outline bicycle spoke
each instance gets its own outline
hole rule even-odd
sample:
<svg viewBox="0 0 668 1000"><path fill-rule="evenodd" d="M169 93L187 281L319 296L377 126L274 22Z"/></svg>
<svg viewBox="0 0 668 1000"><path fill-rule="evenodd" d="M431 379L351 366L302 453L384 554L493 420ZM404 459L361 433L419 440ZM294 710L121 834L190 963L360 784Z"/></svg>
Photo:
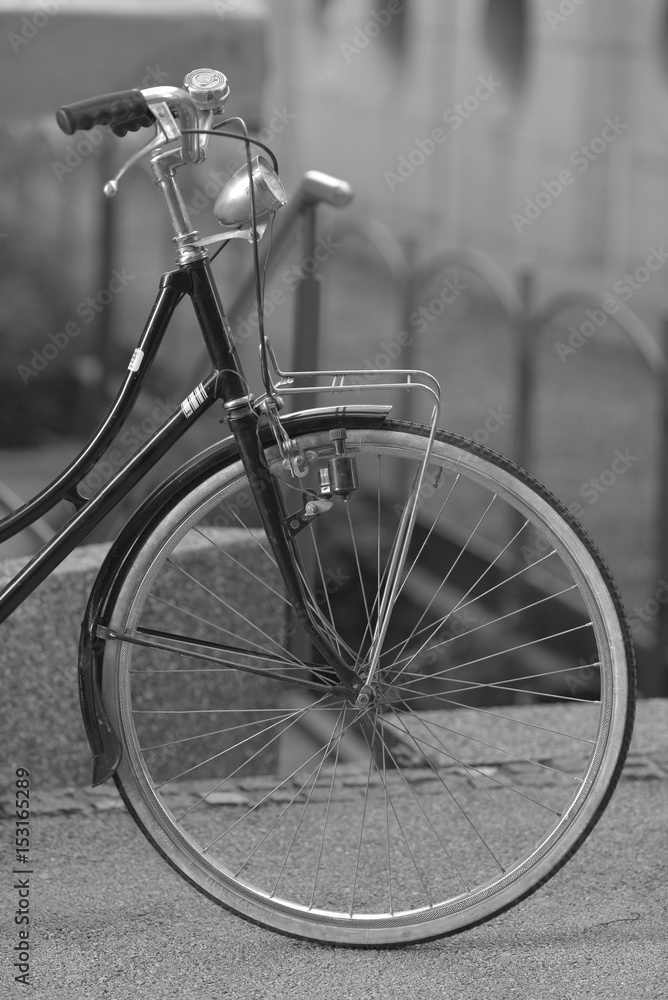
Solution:
<svg viewBox="0 0 668 1000"><path fill-rule="evenodd" d="M231 752L231 749L237 750L252 740L255 736L249 736L238 743L232 748L226 748L216 753L192 766L185 769L174 775L167 781L163 782L159 787L163 787L167 784L183 777L205 764L210 763L215 760L219 760L227 754ZM302 710L287 715L277 723L267 729L273 729L281 723L289 719L287 727L273 736L269 743L262 747L262 750L282 736L306 713ZM212 791L222 787L222 785L236 774L239 769L238 768L220 783ZM247 759L251 760L258 756L261 751L259 750Z"/></svg>
<svg viewBox="0 0 668 1000"><path fill-rule="evenodd" d="M212 621L188 609L170 602L151 593L147 598L152 602L156 602L179 614L182 614L222 634L238 638L237 633L217 622ZM272 644L281 651L286 663L291 662L295 665L300 665L300 661L272 637L268 637ZM243 638L249 645L270 657L277 657L276 651L271 652L268 647L248 638Z"/></svg>
<svg viewBox="0 0 668 1000"><path fill-rule="evenodd" d="M276 567L276 562L270 548L261 542L256 531L250 528L242 519L236 510L226 504L226 509L234 519L238 525L260 550L270 563Z"/></svg>
<svg viewBox="0 0 668 1000"><path fill-rule="evenodd" d="M575 782L579 782L579 778L549 764L542 760L517 753L504 746L497 745L444 725L431 717L419 716L415 713L412 713L421 723L449 733L466 741L475 743L523 762L539 767ZM387 720L388 725L393 724ZM463 762L461 766L467 766Z"/></svg>
<svg viewBox="0 0 668 1000"><path fill-rule="evenodd" d="M244 650L237 650L206 641L145 629L141 633L129 634L113 634L109 638L139 646L147 647L215 663L217 667L209 669L213 671L239 671L276 680L286 681L295 686L317 691L329 690L336 691L335 686L310 681L295 674L287 675L282 671L287 667L284 661L278 661L282 670L275 671L226 659L201 651L205 649L218 650L246 655ZM177 670L143 669L137 673L179 673L202 672L203 668L198 668L198 671L185 669Z"/></svg>
<svg viewBox="0 0 668 1000"><path fill-rule="evenodd" d="M259 720L255 719L229 727L222 729L213 730L178 739L152 745L143 745L139 747L142 753L146 753L158 749L163 749L176 746L197 740L247 729L252 726L264 725L265 729L260 733L254 735L262 735L262 732L267 731L272 727L265 724L283 720L286 716L282 715L277 716L275 715L267 719ZM247 710L255 715L259 713L256 709ZM227 710L227 714L231 714L232 710Z"/></svg>
<svg viewBox="0 0 668 1000"><path fill-rule="evenodd" d="M349 503L346 504L346 512L348 525L357 574L359 588L365 612L366 624L364 635L371 631L371 614L368 605L365 589L358 547L353 526ZM361 644L357 651L357 656L358 660L362 658L362 649Z"/></svg>
<svg viewBox="0 0 668 1000"><path fill-rule="evenodd" d="M389 798L389 803L395 820L398 826L401 837L407 850L414 869L423 890L427 905L432 906L432 901L427 888L425 884L407 833L406 829L399 816L395 801L390 793ZM378 727L374 725L374 738L377 734L383 746L383 750L387 752L387 747L381 735L378 731ZM368 793L369 785L367 780L365 800L365 808L368 801ZM356 879L359 868L359 859L360 849L358 846L358 854L356 870ZM369 747L372 760L373 747L373 742ZM352 916L352 897L351 900L351 908L349 912ZM384 784L386 795L387 793L387 783ZM403 780L403 774L399 771L400 775ZM361 843L361 831L360 833L360 845ZM389 876L391 881L391 871Z"/></svg>
<svg viewBox="0 0 668 1000"><path fill-rule="evenodd" d="M477 789L485 795L495 811L500 811L522 835L526 842L530 844L530 835L513 818L498 800L495 800L477 779L476 774L494 782L493 777L476 767L461 761L439 741L441 745L440 750L416 736L404 726L402 730L420 752L423 745L432 750L436 750L461 766L465 773L474 783ZM470 825L476 836L502 872L506 869L497 856L480 830L449 789L444 778L427 756L428 765L451 797L466 820ZM500 781L494 781L497 786L508 788L516 794L546 809L554 815L554 810L532 797L520 792L517 788ZM423 718L416 717L416 720L432 734Z"/></svg>
<svg viewBox="0 0 668 1000"><path fill-rule="evenodd" d="M196 534L210 543L225 559L251 577L254 581L267 590L275 597L290 607L290 602L286 596L275 588L270 586L267 581L254 572L245 564L233 556L225 547L205 533L203 529L197 527ZM272 561L275 565L273 558Z"/></svg>
<svg viewBox="0 0 668 1000"><path fill-rule="evenodd" d="M271 643L278 642L270 636L238 608L233 607L230 603L215 593L201 581L188 572L182 567L175 563L171 559L167 562L180 573L193 583L227 611L237 616L243 623L259 633L261 636Z"/></svg>
<svg viewBox="0 0 668 1000"><path fill-rule="evenodd" d="M557 816L561 815L548 805L514 786L510 785L483 771L477 766L464 762L448 751L444 744L439 739L439 747L418 738L406 727L395 726L399 731L403 731L417 746L421 744L453 761L461 766L470 777L471 772L492 781L496 785L507 789ZM423 717L415 716L418 722L423 726L428 729L427 723ZM489 846L476 828L476 833L489 850ZM504 866L495 858L500 868L504 871ZM495 808L501 808L498 802L494 802ZM525 831L522 831L525 836L529 839ZM470 822L468 815L466 819ZM425 758L428 763L429 758ZM391 727L393 724L388 722Z"/></svg>
<svg viewBox="0 0 668 1000"><path fill-rule="evenodd" d="M312 910L314 906L319 873L321 869L323 858L326 837L327 827L332 806L335 783L336 773L338 765L341 741L337 739L335 749L335 755L328 792L325 811L322 823L322 832L320 836L312 889L308 906L309 910Z"/></svg>
<svg viewBox="0 0 668 1000"><path fill-rule="evenodd" d="M493 653L473 659L438 672L431 676L436 677L440 677L455 670L476 665L480 663L524 649L571 634L586 629L592 628L592 622L586 622L578 626L522 643L510 648L499 650ZM412 658L408 660L406 667L410 665L416 659L417 653ZM402 668L399 674L403 673L405 668Z"/></svg>
<svg viewBox="0 0 668 1000"><path fill-rule="evenodd" d="M308 808L310 804L314 789L325 762L331 751L332 744L336 745L337 751L341 739L337 735L337 726L343 720L344 712L340 713L339 719L332 732L332 736L323 751L322 758L312 776L307 779L302 786L302 790L307 784L311 783L311 789L308 795L282 862L271 893L272 896L276 894L282 876L288 861L289 856L294 847L297 837Z"/></svg>
<svg viewBox="0 0 668 1000"><path fill-rule="evenodd" d="M468 545L475 535L478 529L483 522L487 514L491 509L497 496L493 496L478 522L462 547L430 601L423 610L422 614L415 626L416 631L417 630L429 611L434 601L448 581L453 572L466 550ZM455 483L452 489L446 498L443 509L453 492ZM409 636L399 653L400 656L406 644L410 640L411 636ZM430 529L430 535L435 527L435 522Z"/></svg>
<svg viewBox="0 0 668 1000"><path fill-rule="evenodd" d="M308 765L321 754L323 748L319 748L304 761L300 768L294 770L286 777L274 788L263 796L252 806L250 810L236 820L234 824L209 843L205 850L208 851L222 839L246 819L250 814L261 806L273 796L278 789L284 787L297 774L299 770ZM294 725L302 715L306 713L309 709L305 709L295 719L291 721L291 725ZM279 820L285 815L287 810L283 810ZM345 733L345 729L338 739L340 740ZM281 736L286 732L284 731L278 735ZM292 797L291 802L295 799L296 795ZM246 861L242 867L245 867Z"/></svg>
<svg viewBox="0 0 668 1000"><path fill-rule="evenodd" d="M513 582L517 582L519 578L538 565L544 562L552 556L556 555L556 551L552 550L535 562L506 577L498 583L466 604L460 605L458 610L461 610L499 590L503 587ZM428 643L430 638L435 634L432 624L417 632L416 630L410 633L409 640L413 639L423 634L430 629L432 629L431 635L423 644L418 652L422 651ZM386 651L386 655L394 651L391 649ZM437 627L437 631L441 626L440 622ZM449 612L446 618L453 612Z"/></svg>

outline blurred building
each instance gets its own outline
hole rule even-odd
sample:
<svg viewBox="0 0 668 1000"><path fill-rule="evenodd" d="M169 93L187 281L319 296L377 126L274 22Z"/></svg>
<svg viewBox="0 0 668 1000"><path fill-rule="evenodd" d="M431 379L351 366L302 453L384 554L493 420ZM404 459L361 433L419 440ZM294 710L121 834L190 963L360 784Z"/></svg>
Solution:
<svg viewBox="0 0 668 1000"><path fill-rule="evenodd" d="M610 288L661 246L668 206L668 29L666 0L410 0L285 0L273 5L278 66L289 111L294 115L301 162L347 176L357 190L358 202L400 234L416 236L426 249L467 243L489 252L511 274L528 263L540 269L541 279L556 288L586 274ZM632 306L649 319L662 300L663 279L648 281Z"/></svg>

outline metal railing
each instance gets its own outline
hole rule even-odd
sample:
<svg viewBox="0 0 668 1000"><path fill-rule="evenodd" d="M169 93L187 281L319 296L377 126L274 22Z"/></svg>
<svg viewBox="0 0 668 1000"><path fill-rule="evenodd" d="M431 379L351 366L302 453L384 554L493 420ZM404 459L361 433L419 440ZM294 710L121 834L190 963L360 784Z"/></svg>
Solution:
<svg viewBox="0 0 668 1000"><path fill-rule="evenodd" d="M538 301L536 273L523 269L514 283L491 257L472 247L453 248L437 253L421 264L415 263L414 244L403 244L377 220L355 218L344 222L335 232L337 240L352 236L365 241L386 272L396 308L398 330L419 304L419 290L453 266L475 275L489 291L502 319L511 330L514 353L513 361L512 412L514 416L509 457L531 472L537 456L535 411L542 333L566 311L577 308L604 309L615 297L593 285L586 284L551 295L543 301ZM656 534L659 540L655 571L647 581L652 594L658 581L668 581L668 363L668 317L663 324L660 337L656 338L634 311L616 299L614 314L609 316L647 372L652 386L659 396L661 420L656 505ZM652 616L649 633L634 635L637 652L641 692L648 696L668 695L668 602L657 601L658 609ZM419 347L418 338L412 337L403 349L402 364L409 368L422 367L416 357ZM313 367L318 367L318 343L312 332L319 329L318 321L311 316L309 349ZM402 415L410 420L411 414L404 409Z"/></svg>

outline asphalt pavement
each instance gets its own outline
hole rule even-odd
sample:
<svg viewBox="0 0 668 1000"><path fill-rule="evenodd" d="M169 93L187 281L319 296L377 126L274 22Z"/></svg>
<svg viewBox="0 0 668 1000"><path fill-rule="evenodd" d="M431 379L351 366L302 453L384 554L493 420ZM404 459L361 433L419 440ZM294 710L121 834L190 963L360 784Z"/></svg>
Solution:
<svg viewBox="0 0 668 1000"><path fill-rule="evenodd" d="M668 701L643 702L627 769L608 809L588 841L559 874L528 900L487 924L446 939L397 950L359 950L337 949L283 937L245 922L201 896L166 865L139 832L110 785L96 790L72 788L34 794L31 818L30 868L13 873L14 817L7 803L2 842L13 845L4 865L2 975L1 996L72 1000L149 1000L238 998L242 1000L326 1000L343 998L482 1000L488 998L646 1000L668 996ZM14 979L22 971L13 965L27 925L29 929L29 988ZM29 925L15 923L14 914L23 910L20 880L29 884Z"/></svg>

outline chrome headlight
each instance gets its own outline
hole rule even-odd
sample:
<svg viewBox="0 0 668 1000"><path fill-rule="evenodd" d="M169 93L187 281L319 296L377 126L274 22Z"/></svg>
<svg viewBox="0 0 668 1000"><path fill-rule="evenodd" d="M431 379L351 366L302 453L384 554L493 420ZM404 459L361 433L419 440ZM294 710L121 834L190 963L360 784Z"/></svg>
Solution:
<svg viewBox="0 0 668 1000"><path fill-rule="evenodd" d="M250 183L247 166L242 166L227 182L217 198L214 207L214 214L220 225L235 229L251 226ZM252 173L255 197L256 223L265 221L287 202L287 196L284 188L276 173L264 157L256 156L252 161Z"/></svg>

